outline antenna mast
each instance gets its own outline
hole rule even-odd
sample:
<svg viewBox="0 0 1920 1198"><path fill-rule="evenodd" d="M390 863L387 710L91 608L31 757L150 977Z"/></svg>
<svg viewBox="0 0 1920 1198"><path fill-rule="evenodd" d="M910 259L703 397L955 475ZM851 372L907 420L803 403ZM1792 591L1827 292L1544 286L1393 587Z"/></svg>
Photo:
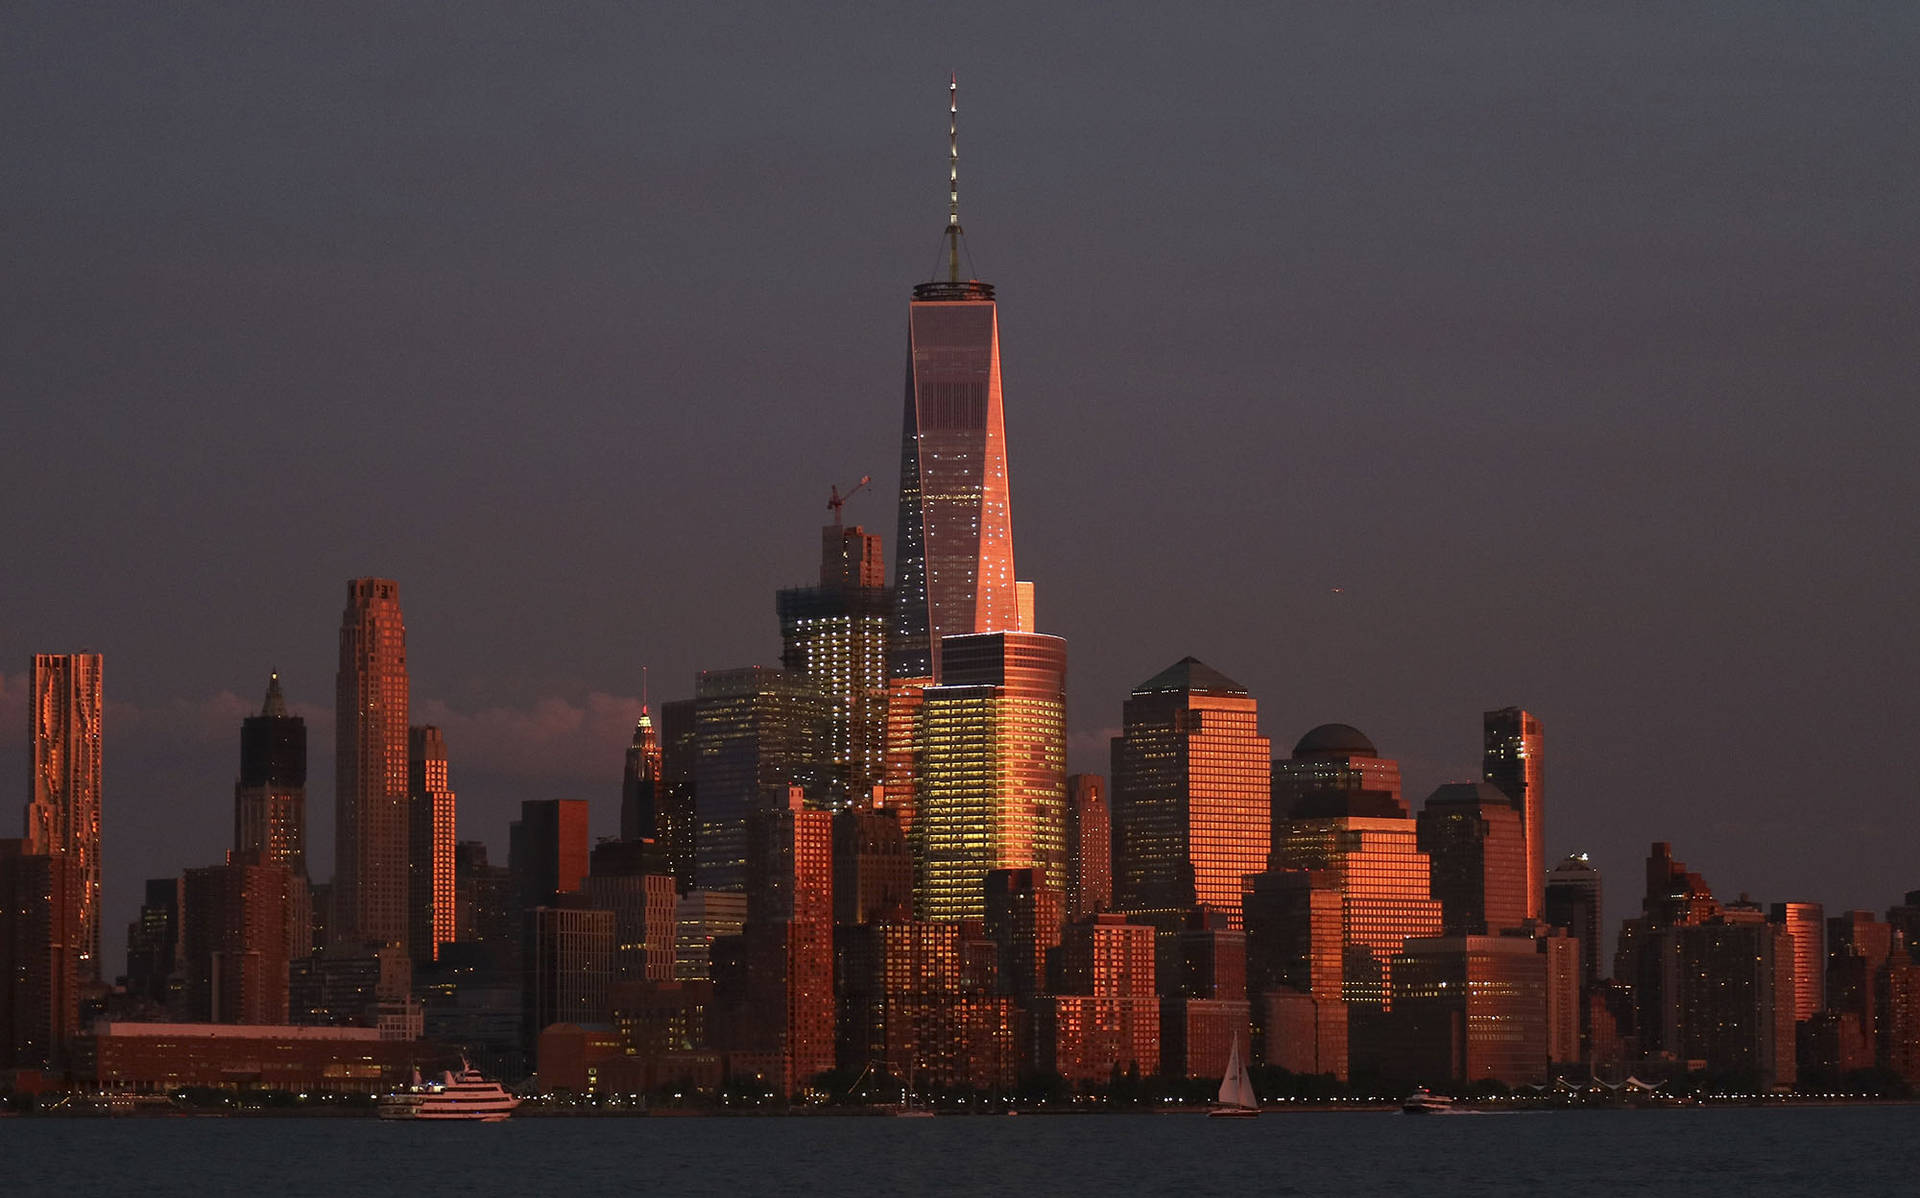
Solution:
<svg viewBox="0 0 1920 1198"><path fill-rule="evenodd" d="M950 103L949 218L947 231L949 266L949 283L960 283L959 256L959 240L962 234L958 211L957 95L957 72L950 72Z"/></svg>

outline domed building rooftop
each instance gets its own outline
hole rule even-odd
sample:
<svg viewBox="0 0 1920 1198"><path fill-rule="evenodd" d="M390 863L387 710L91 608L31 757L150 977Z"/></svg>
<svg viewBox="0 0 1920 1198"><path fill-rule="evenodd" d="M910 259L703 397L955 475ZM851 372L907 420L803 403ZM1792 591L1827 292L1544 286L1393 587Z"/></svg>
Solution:
<svg viewBox="0 0 1920 1198"><path fill-rule="evenodd" d="M1377 757L1378 753L1372 742L1358 729L1346 724L1329 723L1315 727L1303 736L1293 749L1293 756L1297 758L1312 757L1343 757L1354 756Z"/></svg>

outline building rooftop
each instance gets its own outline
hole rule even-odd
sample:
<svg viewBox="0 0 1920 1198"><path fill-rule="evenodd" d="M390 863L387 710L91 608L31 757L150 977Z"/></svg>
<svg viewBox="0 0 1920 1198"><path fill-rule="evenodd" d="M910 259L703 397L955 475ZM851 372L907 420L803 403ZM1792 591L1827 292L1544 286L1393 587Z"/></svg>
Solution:
<svg viewBox="0 0 1920 1198"><path fill-rule="evenodd" d="M1189 655L1135 687L1133 693L1138 694L1168 692L1223 694L1246 697L1250 695L1245 687Z"/></svg>
<svg viewBox="0 0 1920 1198"><path fill-rule="evenodd" d="M1376 748L1366 735L1350 725L1338 723L1329 723L1315 727L1303 736L1293 750L1293 757L1340 756L1378 757Z"/></svg>

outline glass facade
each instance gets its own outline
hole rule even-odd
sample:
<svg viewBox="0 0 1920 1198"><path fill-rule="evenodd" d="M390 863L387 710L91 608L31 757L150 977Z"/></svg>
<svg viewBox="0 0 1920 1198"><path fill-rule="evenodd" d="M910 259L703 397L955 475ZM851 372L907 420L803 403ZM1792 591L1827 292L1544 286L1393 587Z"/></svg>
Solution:
<svg viewBox="0 0 1920 1198"><path fill-rule="evenodd" d="M1019 602L1014 570L996 306L986 285L921 288L910 306L908 361L903 428L891 676L940 680L939 645L949 635L1019 629Z"/></svg>
<svg viewBox="0 0 1920 1198"><path fill-rule="evenodd" d="M1190 657L1137 687L1124 704L1122 735L1112 740L1112 803L1116 907L1122 911L1157 916L1155 923L1171 933L1186 911L1201 903L1227 914L1232 928L1240 928L1243 877L1265 868L1271 833L1270 791L1271 743L1257 731L1257 703L1243 687Z"/></svg>
<svg viewBox="0 0 1920 1198"><path fill-rule="evenodd" d="M695 756L693 772L695 876L701 890L745 891L749 885L749 823L754 817L788 810L789 789L798 786L816 802L823 796L826 773L828 703L807 678L779 670L752 668L701 673L696 689Z"/></svg>
<svg viewBox="0 0 1920 1198"><path fill-rule="evenodd" d="M1343 995L1350 1002L1384 1005L1389 1001L1388 966L1408 936L1435 937L1442 928L1441 904L1430 898L1430 868L1428 856L1418 848L1416 824L1412 819L1342 818L1291 822L1277 829L1273 857L1276 868L1324 870L1342 895Z"/></svg>
<svg viewBox="0 0 1920 1198"><path fill-rule="evenodd" d="M943 642L945 684L926 689L917 727L918 809L909 832L916 859L916 906L920 918L938 920L983 918L986 875L992 869L1030 867L1041 870L1047 888L1064 891L1066 884L1065 803L1065 642L1056 637L1009 632L950 638Z"/></svg>
<svg viewBox="0 0 1920 1198"><path fill-rule="evenodd" d="M1527 917L1536 919L1542 915L1547 871L1543 815L1543 734L1539 719L1516 706L1487 712L1483 716L1483 777L1506 794L1520 814L1527 845Z"/></svg>

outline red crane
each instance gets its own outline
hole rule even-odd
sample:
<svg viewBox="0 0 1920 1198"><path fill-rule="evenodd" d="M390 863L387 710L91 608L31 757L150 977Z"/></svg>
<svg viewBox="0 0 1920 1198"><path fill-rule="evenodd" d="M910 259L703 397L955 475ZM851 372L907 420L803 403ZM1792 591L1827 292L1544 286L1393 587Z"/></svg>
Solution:
<svg viewBox="0 0 1920 1198"><path fill-rule="evenodd" d="M830 486L830 495L828 506L832 514L834 526L839 526L841 522L841 509L848 500L867 487L871 480L871 475L863 475L857 484L843 496L839 491L837 485Z"/></svg>

